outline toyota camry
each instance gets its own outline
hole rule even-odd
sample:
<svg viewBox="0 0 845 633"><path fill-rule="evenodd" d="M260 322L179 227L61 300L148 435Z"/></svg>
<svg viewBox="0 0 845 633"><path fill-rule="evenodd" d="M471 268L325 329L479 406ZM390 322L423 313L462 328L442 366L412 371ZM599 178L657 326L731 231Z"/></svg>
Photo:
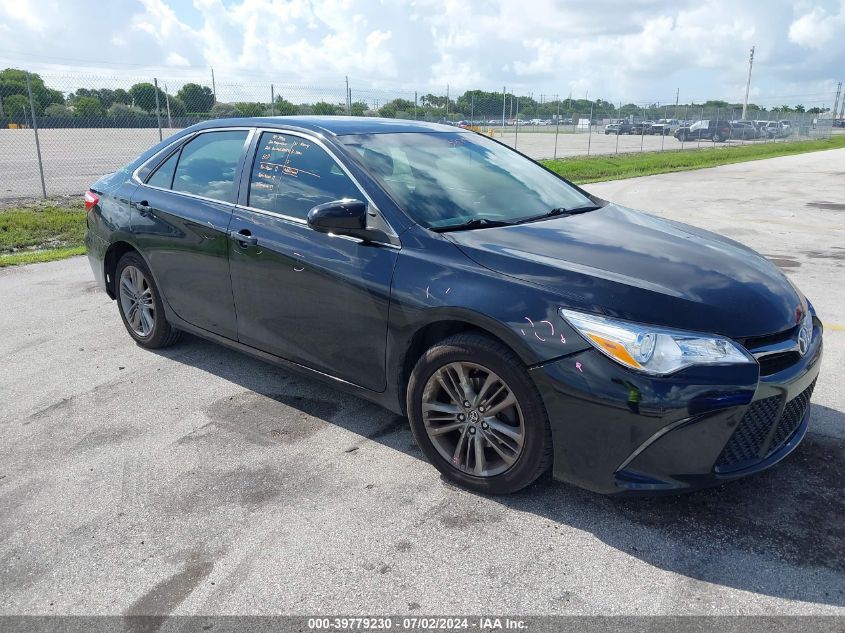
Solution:
<svg viewBox="0 0 845 633"><path fill-rule="evenodd" d="M113 300L129 335L143 348L172 346L185 331L328 382L406 416L420 449L445 477L475 491L513 493L549 471L555 478L606 494L684 491L717 484L768 468L792 452L805 435L822 352L822 327L809 301L771 262L739 243L699 228L658 218L597 198L502 143L473 132L424 122L352 117L265 117L207 121L178 132L121 169L98 180L86 194L88 254L95 278Z"/></svg>

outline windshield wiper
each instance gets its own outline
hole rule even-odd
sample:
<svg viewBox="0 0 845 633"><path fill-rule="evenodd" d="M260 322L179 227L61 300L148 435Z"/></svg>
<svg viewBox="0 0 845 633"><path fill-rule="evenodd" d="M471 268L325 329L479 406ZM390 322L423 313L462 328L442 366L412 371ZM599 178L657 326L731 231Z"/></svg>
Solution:
<svg viewBox="0 0 845 633"><path fill-rule="evenodd" d="M514 223L510 222L485 218L474 218L465 222L458 224L434 227L431 228L432 231L439 232L445 232L467 230L471 230L477 228L487 228L505 226L509 226Z"/></svg>
<svg viewBox="0 0 845 633"><path fill-rule="evenodd" d="M522 219L517 222L519 224L535 221L557 216L566 215L574 215L596 210L602 207L595 205L585 205L580 207L566 208L554 208L542 214Z"/></svg>

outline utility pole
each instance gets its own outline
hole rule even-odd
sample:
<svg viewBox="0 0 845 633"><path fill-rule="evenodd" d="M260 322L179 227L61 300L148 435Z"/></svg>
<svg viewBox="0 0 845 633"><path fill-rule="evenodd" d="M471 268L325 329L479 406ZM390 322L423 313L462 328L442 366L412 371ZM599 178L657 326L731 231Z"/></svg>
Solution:
<svg viewBox="0 0 845 633"><path fill-rule="evenodd" d="M347 111L347 115L351 115L351 101L349 85L348 75L345 76L346 86L346 99Z"/></svg>
<svg viewBox="0 0 845 633"><path fill-rule="evenodd" d="M155 96L155 102L157 122L160 142L163 138L162 136L161 119L160 113L159 90L158 85L157 78L154 78Z"/></svg>
<svg viewBox="0 0 845 633"><path fill-rule="evenodd" d="M166 82L164 84L166 102L166 106L168 122L168 128L173 128L172 122L168 90Z"/></svg>
<svg viewBox="0 0 845 633"><path fill-rule="evenodd" d="M839 102L842 84L842 82L839 82L837 88L835 100L832 112L833 114L833 119L835 120L837 115L837 111L839 106Z"/></svg>
<svg viewBox="0 0 845 633"><path fill-rule="evenodd" d="M749 62L749 66L746 90L745 97L743 105L742 114L742 120L746 120L748 99L749 94L753 63L755 48L753 45L750 52Z"/></svg>
<svg viewBox="0 0 845 633"><path fill-rule="evenodd" d="M274 86L271 82L270 87L270 97L271 95L270 106L271 116L275 116L275 103Z"/></svg>
<svg viewBox="0 0 845 633"><path fill-rule="evenodd" d="M217 102L216 93L216 88L215 77L213 67L211 67L211 71L212 87L214 98L215 103Z"/></svg>

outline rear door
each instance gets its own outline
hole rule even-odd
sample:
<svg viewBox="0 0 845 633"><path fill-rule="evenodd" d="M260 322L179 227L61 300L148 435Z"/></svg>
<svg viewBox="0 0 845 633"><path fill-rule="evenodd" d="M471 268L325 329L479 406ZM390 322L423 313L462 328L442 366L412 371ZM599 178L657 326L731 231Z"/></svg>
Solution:
<svg viewBox="0 0 845 633"><path fill-rule="evenodd" d="M173 151L134 192L131 218L132 230L137 244L146 257L161 291L169 305L180 318L198 327L235 340L237 331L228 260L228 228L236 198L241 166L251 133L249 128L229 128L201 132Z"/></svg>
<svg viewBox="0 0 845 633"><path fill-rule="evenodd" d="M371 201L340 164L316 138L287 132L263 132L255 144L256 152L241 187L240 204L232 217L231 232L246 235L250 240L230 242L231 275L238 318L238 335L240 342L375 391L385 389L385 353L391 281L399 244L378 244L314 231L306 223L307 212L315 205L344 198L356 198L370 203L371 221L384 222Z"/></svg>

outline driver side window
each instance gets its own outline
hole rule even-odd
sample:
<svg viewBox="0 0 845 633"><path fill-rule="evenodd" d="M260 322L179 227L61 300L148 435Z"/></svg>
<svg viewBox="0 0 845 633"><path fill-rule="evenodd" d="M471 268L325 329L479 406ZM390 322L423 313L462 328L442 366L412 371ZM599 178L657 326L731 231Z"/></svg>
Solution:
<svg viewBox="0 0 845 633"><path fill-rule="evenodd" d="M358 188L329 154L318 145L304 138L295 135L271 132L264 132L259 140L250 178L248 206L304 220L312 207L328 202L348 198L365 199Z"/></svg>

